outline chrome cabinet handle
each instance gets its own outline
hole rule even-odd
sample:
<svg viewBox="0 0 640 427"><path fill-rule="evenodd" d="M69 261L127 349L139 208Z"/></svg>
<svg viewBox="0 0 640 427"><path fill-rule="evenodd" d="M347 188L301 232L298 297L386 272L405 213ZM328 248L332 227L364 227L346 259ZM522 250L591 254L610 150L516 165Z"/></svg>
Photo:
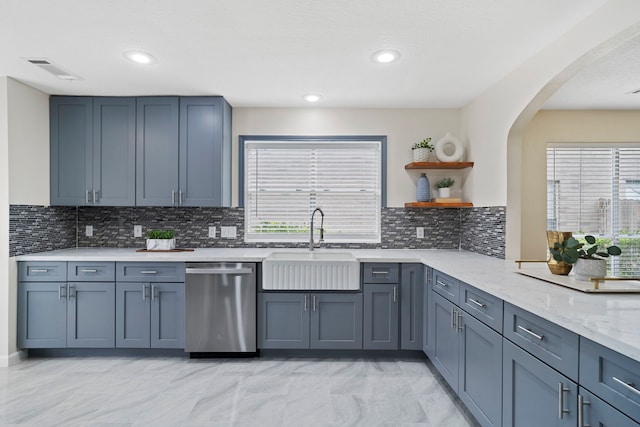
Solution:
<svg viewBox="0 0 640 427"><path fill-rule="evenodd" d="M81 269L80 272L85 273L97 273L97 270L95 269Z"/></svg>
<svg viewBox="0 0 640 427"><path fill-rule="evenodd" d="M626 389L638 395L640 395L640 390L636 388L635 388L633 383L628 383L624 381L617 378L618 377L613 376L612 379L616 382L621 385Z"/></svg>
<svg viewBox="0 0 640 427"><path fill-rule="evenodd" d="M458 328L458 313L453 307L452 310L452 328L455 330L459 329Z"/></svg>
<svg viewBox="0 0 640 427"><path fill-rule="evenodd" d="M60 284L62 285L59 285L59 302L63 297L67 298L65 297L67 296L62 294L62 290L65 289L66 291L66 285L64 284Z"/></svg>
<svg viewBox="0 0 640 427"><path fill-rule="evenodd" d="M47 273L48 271L48 269L31 269L30 271L33 273Z"/></svg>
<svg viewBox="0 0 640 427"><path fill-rule="evenodd" d="M183 204L183 191L181 190L179 190L179 205L182 206Z"/></svg>
<svg viewBox="0 0 640 427"><path fill-rule="evenodd" d="M590 402L585 400L583 396L582 395L578 395L578 427L591 427L591 425L585 425L584 422L584 406L586 406L590 405Z"/></svg>
<svg viewBox="0 0 640 427"><path fill-rule="evenodd" d="M145 301L146 301L147 286L149 285L143 284L142 287L142 300Z"/></svg>
<svg viewBox="0 0 640 427"><path fill-rule="evenodd" d="M171 195L172 205L176 206L174 205L176 204L175 197L175 190L172 190Z"/></svg>
<svg viewBox="0 0 640 427"><path fill-rule="evenodd" d="M438 285L445 288L449 287L450 286L446 283L439 280L437 280L436 283Z"/></svg>
<svg viewBox="0 0 640 427"><path fill-rule="evenodd" d="M312 297L312 308L315 313L316 310L316 297L314 294Z"/></svg>
<svg viewBox="0 0 640 427"><path fill-rule="evenodd" d="M304 297L304 310L305 312L308 311L308 295L305 294Z"/></svg>
<svg viewBox="0 0 640 427"><path fill-rule="evenodd" d="M371 273L371 274L376 275L383 275L381 274L387 275L389 274L389 270L373 270Z"/></svg>
<svg viewBox="0 0 640 427"><path fill-rule="evenodd" d="M487 307L486 306L486 305L477 301L476 300L472 298L468 298L468 301L472 303L481 308Z"/></svg>
<svg viewBox="0 0 640 427"><path fill-rule="evenodd" d="M526 328L520 325L518 325L518 329L519 329L536 338L539 340L543 340L544 336L545 335L540 335L535 333L529 329Z"/></svg>
<svg viewBox="0 0 640 427"><path fill-rule="evenodd" d="M140 271L141 274L157 274L157 271L154 271L151 270L147 271Z"/></svg>
<svg viewBox="0 0 640 427"><path fill-rule="evenodd" d="M67 288L67 300L71 299L69 298L73 298L77 295L74 294L76 293L74 285L69 285L68 283Z"/></svg>
<svg viewBox="0 0 640 427"><path fill-rule="evenodd" d="M397 287L395 284L393 287L393 302L396 303L397 301Z"/></svg>
<svg viewBox="0 0 640 427"><path fill-rule="evenodd" d="M91 195L90 190L87 189L86 192L86 199L85 199L87 204L90 204L91 202Z"/></svg>
<svg viewBox="0 0 640 427"><path fill-rule="evenodd" d="M92 192L93 196L93 204L97 203L98 202L97 193L95 189L94 188Z"/></svg>
<svg viewBox="0 0 640 427"><path fill-rule="evenodd" d="M565 413L570 413L570 410L566 409L564 409L564 394L565 392L569 392L570 390L569 388L565 388L562 382L558 383L558 417L562 420Z"/></svg>
<svg viewBox="0 0 640 427"><path fill-rule="evenodd" d="M463 320L462 312L458 312L457 327L457 332L461 331L463 328L462 320Z"/></svg>
<svg viewBox="0 0 640 427"><path fill-rule="evenodd" d="M156 289L157 289L155 285L152 285L151 288L151 301L153 301L158 298L156 294Z"/></svg>

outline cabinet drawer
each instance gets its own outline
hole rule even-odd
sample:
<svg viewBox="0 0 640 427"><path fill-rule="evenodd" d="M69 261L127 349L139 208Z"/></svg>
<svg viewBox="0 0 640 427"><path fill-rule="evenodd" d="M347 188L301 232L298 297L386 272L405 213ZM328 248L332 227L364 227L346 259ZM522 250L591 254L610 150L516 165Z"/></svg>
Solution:
<svg viewBox="0 0 640 427"><path fill-rule="evenodd" d="M460 287L460 282L456 279L441 272L434 269L433 276L432 289L447 299L457 305L459 301Z"/></svg>
<svg viewBox="0 0 640 427"><path fill-rule="evenodd" d="M502 333L503 319L503 300L479 290L463 282L460 282L460 306L468 313L498 332Z"/></svg>
<svg viewBox="0 0 640 427"><path fill-rule="evenodd" d="M582 387L580 387L579 392L579 406L582 402L582 408L579 407L579 411L582 411L582 416L583 422L580 426L591 426L595 427L599 426L634 427L640 427L640 424L633 421L621 412L616 409L594 395Z"/></svg>
<svg viewBox="0 0 640 427"><path fill-rule="evenodd" d="M23 282L32 281L42 282L49 281L67 281L67 262L40 262L30 261L28 262L18 262L18 280Z"/></svg>
<svg viewBox="0 0 640 427"><path fill-rule="evenodd" d="M527 351L574 381L578 381L578 351L579 339L578 335L557 325L510 304L504 303L504 336Z"/></svg>
<svg viewBox="0 0 640 427"><path fill-rule="evenodd" d="M399 283L399 264L395 263L365 263L363 266L363 283Z"/></svg>
<svg viewBox="0 0 640 427"><path fill-rule="evenodd" d="M185 272L184 263L173 262L159 263L138 263L118 262L116 265L116 281L123 281L152 282L184 282Z"/></svg>
<svg viewBox="0 0 640 427"><path fill-rule="evenodd" d="M633 360L614 351L587 339L580 337L580 381L581 385L638 422L640 422L640 362Z"/></svg>
<svg viewBox="0 0 640 427"><path fill-rule="evenodd" d="M68 281L92 281L113 282L115 279L115 262L68 262Z"/></svg>

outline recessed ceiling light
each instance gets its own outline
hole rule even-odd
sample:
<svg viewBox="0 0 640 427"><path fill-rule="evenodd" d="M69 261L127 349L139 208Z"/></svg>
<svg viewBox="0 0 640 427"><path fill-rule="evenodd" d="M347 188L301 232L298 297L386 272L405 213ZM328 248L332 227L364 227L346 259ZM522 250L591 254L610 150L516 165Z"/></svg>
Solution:
<svg viewBox="0 0 640 427"><path fill-rule="evenodd" d="M303 97L307 102L314 103L318 102L322 99L321 95L315 94L307 94Z"/></svg>
<svg viewBox="0 0 640 427"><path fill-rule="evenodd" d="M401 54L396 50L381 50L374 53L372 57L375 62L382 63L390 63L398 60Z"/></svg>
<svg viewBox="0 0 640 427"><path fill-rule="evenodd" d="M156 59L151 55L145 52L141 51L128 51L124 53L125 57L131 61L140 64L150 64L156 62Z"/></svg>

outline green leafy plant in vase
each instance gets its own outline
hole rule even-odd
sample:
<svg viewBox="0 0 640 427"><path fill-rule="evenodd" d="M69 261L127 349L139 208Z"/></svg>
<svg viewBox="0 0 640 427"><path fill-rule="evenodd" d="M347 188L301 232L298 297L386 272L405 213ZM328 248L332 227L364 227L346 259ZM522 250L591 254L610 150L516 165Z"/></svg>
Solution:
<svg viewBox="0 0 640 427"><path fill-rule="evenodd" d="M413 144L412 148L413 156L415 162L427 162L430 160L431 154L434 151L435 147L431 142L432 138L429 137L417 143Z"/></svg>
<svg viewBox="0 0 640 427"><path fill-rule="evenodd" d="M450 188L455 184L455 180L450 177L446 177L436 182L436 186L438 189L439 193L439 197L444 198L449 198L450 196Z"/></svg>
<svg viewBox="0 0 640 427"><path fill-rule="evenodd" d="M149 250L170 250L175 249L175 243L174 232L170 230L150 230L147 232L146 249Z"/></svg>
<svg viewBox="0 0 640 427"><path fill-rule="evenodd" d="M602 278L606 276L607 258L610 256L617 256L622 253L621 249L615 245L601 248L594 236L590 235L584 236L585 244L572 236L561 242L555 242L553 247L549 247L550 252L553 259L559 262L563 262L574 266L573 271L577 280L588 281L592 278Z"/></svg>

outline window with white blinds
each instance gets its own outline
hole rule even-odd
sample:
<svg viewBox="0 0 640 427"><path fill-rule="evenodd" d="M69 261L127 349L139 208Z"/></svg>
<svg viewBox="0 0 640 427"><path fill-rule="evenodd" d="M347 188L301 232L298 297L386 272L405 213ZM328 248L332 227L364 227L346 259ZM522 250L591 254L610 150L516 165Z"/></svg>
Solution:
<svg viewBox="0 0 640 427"><path fill-rule="evenodd" d="M242 141L244 156L244 176L245 241L273 241L296 242L309 240L310 217L315 208L320 207L324 213L324 241L329 242L380 242L383 168L383 139L357 140L350 138L335 139L331 137L308 140L278 140L268 136L266 140L245 137ZM315 226L319 227L320 215L316 213Z"/></svg>
<svg viewBox="0 0 640 427"><path fill-rule="evenodd" d="M588 146L576 144L554 144L547 147L547 222L550 230L571 231L578 237L590 234L595 236L602 245L618 245L622 250L622 255L609 258L609 274L615 276L640 276L640 145L617 145L601 144Z"/></svg>

